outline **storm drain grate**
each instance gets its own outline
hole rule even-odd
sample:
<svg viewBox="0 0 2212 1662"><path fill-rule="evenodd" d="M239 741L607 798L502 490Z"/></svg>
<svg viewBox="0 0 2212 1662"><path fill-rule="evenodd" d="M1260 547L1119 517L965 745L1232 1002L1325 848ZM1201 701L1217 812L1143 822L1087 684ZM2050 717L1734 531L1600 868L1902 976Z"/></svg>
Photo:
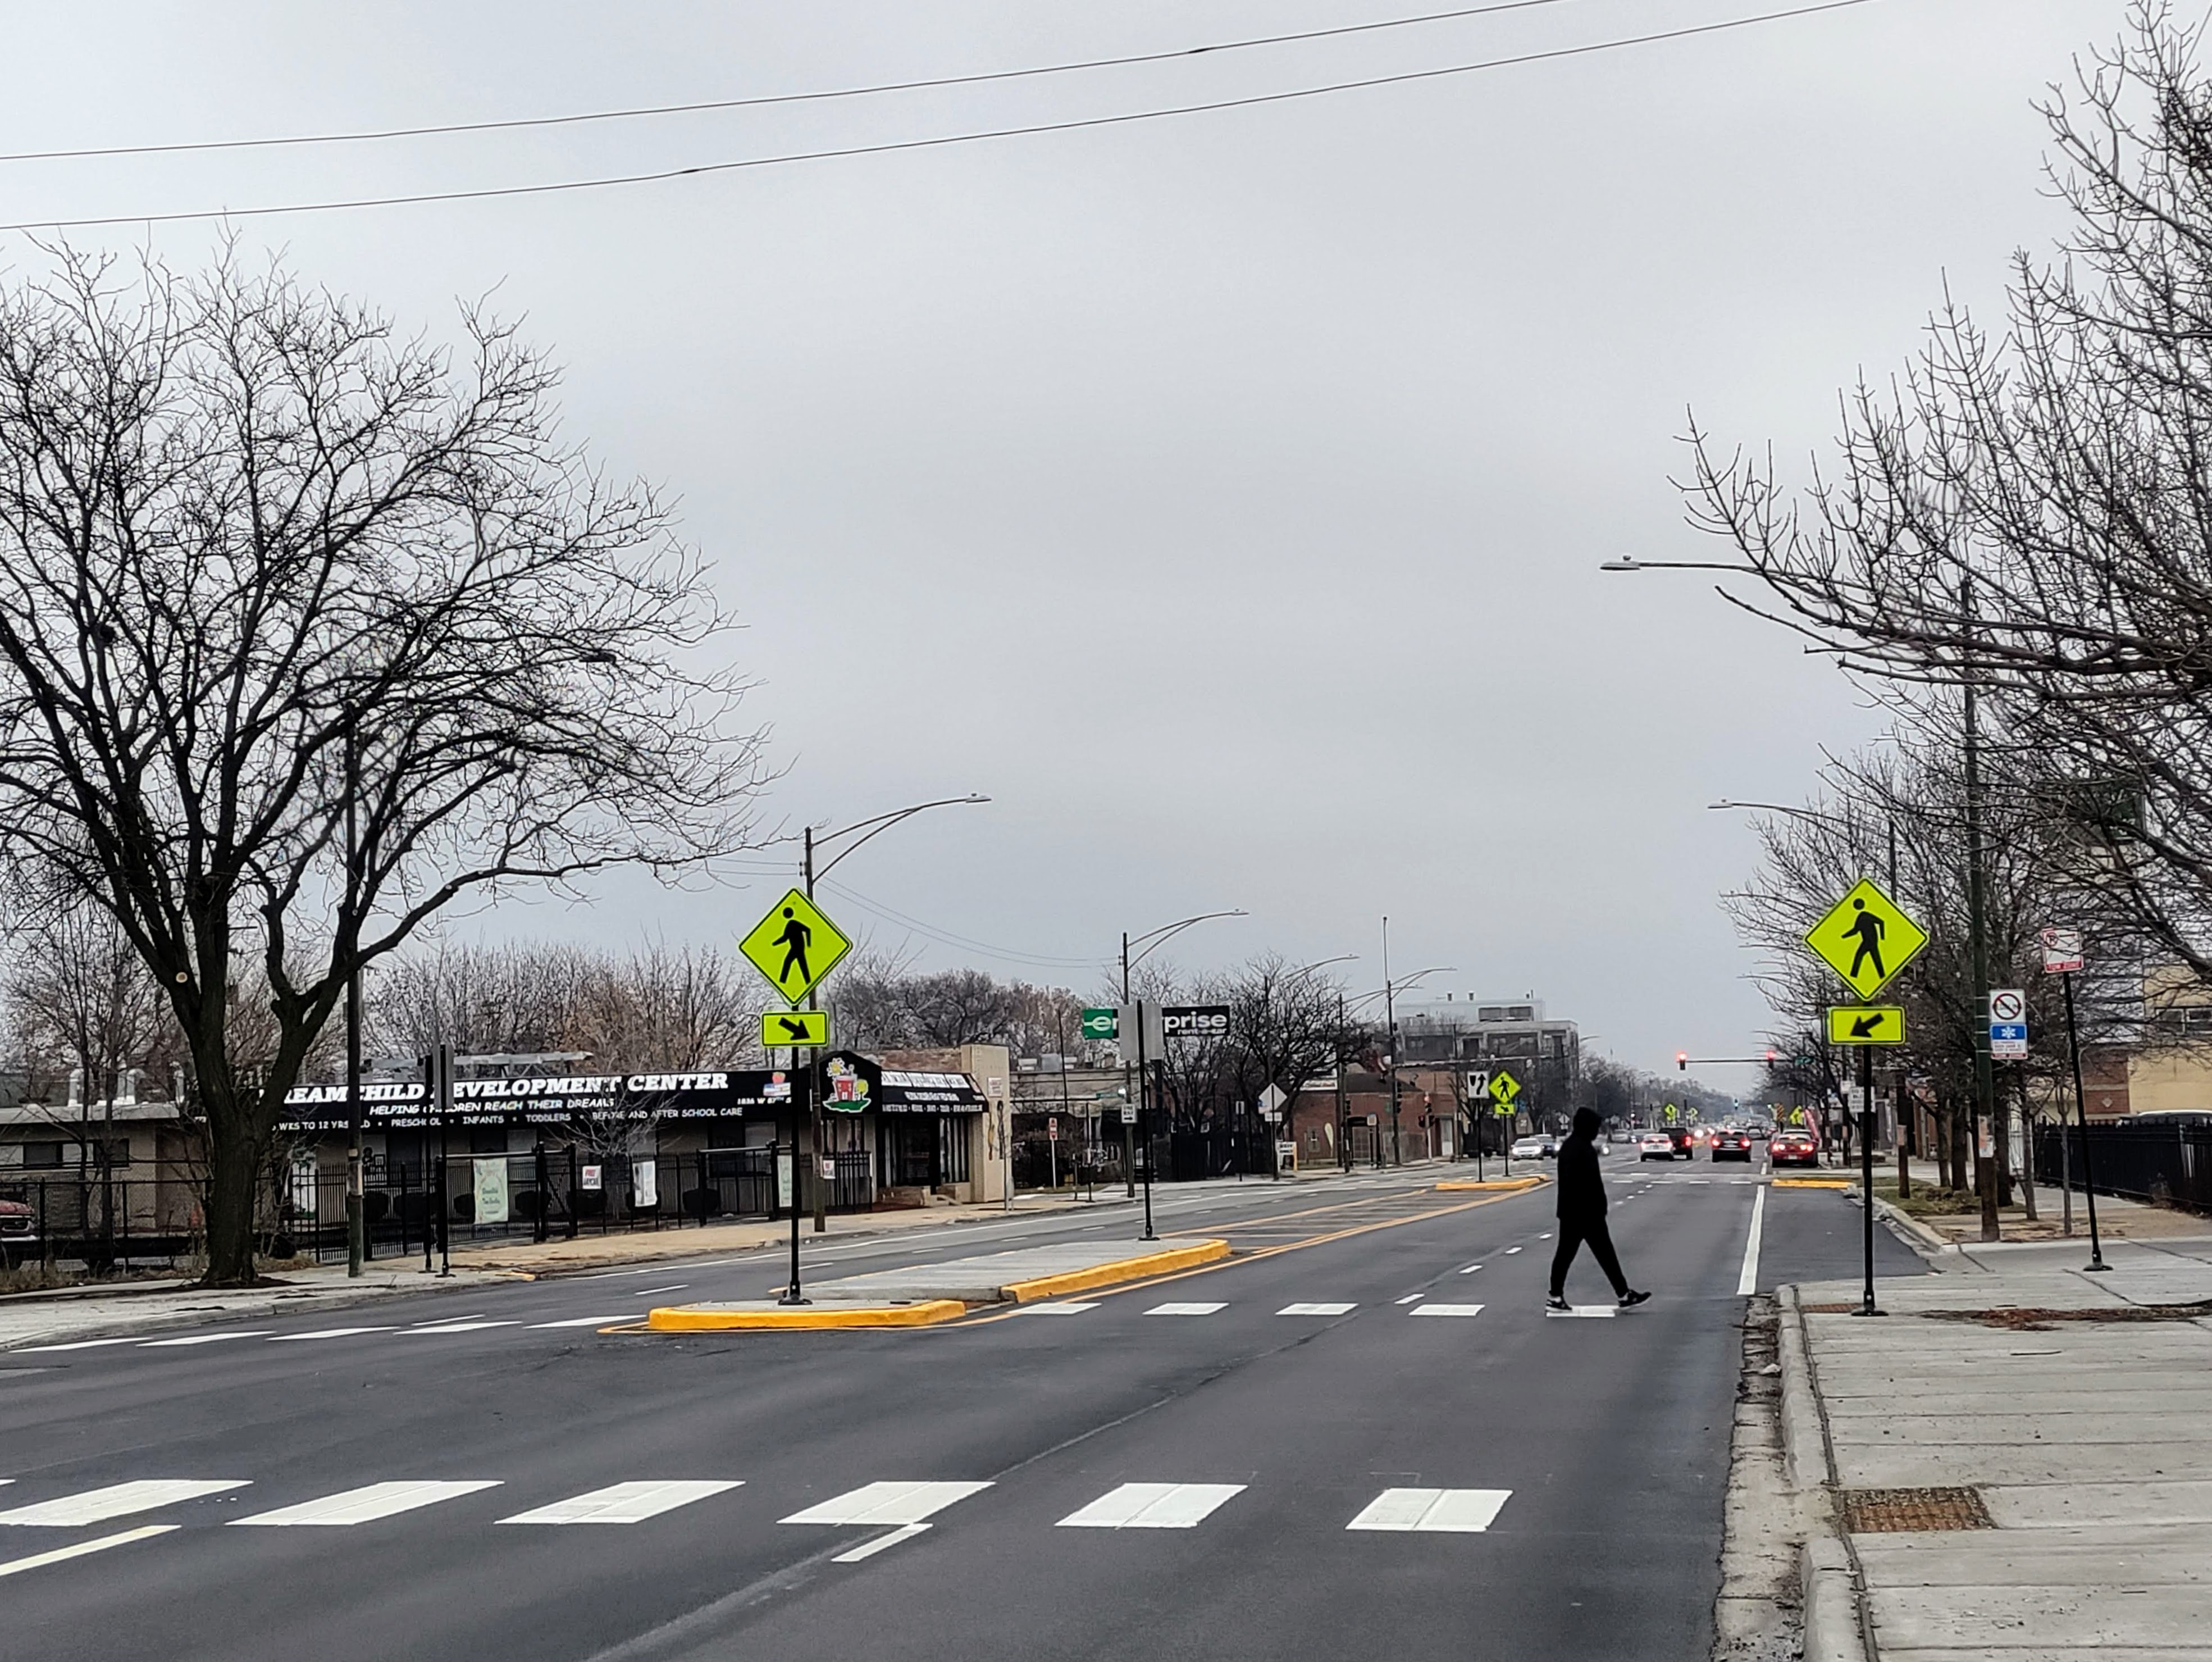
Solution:
<svg viewBox="0 0 2212 1662"><path fill-rule="evenodd" d="M1970 1487L1844 1490L1843 1495L1846 1530L1854 1533L1989 1529L1996 1526L1978 1491Z"/></svg>

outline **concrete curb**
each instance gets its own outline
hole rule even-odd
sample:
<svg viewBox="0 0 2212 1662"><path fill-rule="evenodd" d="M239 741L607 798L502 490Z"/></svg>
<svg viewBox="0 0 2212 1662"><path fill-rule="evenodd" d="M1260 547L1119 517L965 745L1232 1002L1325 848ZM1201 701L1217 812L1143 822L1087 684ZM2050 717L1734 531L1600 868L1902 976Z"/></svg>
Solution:
<svg viewBox="0 0 2212 1662"><path fill-rule="evenodd" d="M1856 1190L1856 1180L1844 1178L1784 1178L1777 1176L1771 1178L1771 1187L1781 1188L1843 1191Z"/></svg>
<svg viewBox="0 0 2212 1662"><path fill-rule="evenodd" d="M1781 1288L1778 1338L1781 1379L1780 1417L1785 1481L1797 1495L1801 1520L1808 1535L1801 1549L1799 1567L1803 1615L1804 1662L1873 1662L1875 1654L1864 1622L1856 1567L1847 1542L1837 1529L1833 1507L1834 1473L1816 1381L1803 1329L1803 1313L1796 1286Z"/></svg>
<svg viewBox="0 0 2212 1662"><path fill-rule="evenodd" d="M682 1307L656 1308L649 1312L646 1327L655 1333L752 1330L799 1330L913 1328L934 1324L965 1315L968 1306L958 1300L936 1300L902 1305L844 1306L820 1306L738 1310L696 1310Z"/></svg>
<svg viewBox="0 0 2212 1662"><path fill-rule="evenodd" d="M1530 1178L1493 1180L1446 1180L1437 1183L1434 1186L1438 1190L1470 1191L1516 1192L1543 1185L1550 1181L1547 1176L1539 1175Z"/></svg>
<svg viewBox="0 0 2212 1662"><path fill-rule="evenodd" d="M1209 1239L1188 1246L1113 1262L1086 1269L1006 1283L1003 1291L1016 1303L1030 1303L1193 1268L1229 1258L1231 1248L1226 1240Z"/></svg>
<svg viewBox="0 0 2212 1662"><path fill-rule="evenodd" d="M1875 1196L1876 1216L1903 1237L1924 1257L1929 1254L1944 1252L1953 1245L1951 1242L1893 1203Z"/></svg>

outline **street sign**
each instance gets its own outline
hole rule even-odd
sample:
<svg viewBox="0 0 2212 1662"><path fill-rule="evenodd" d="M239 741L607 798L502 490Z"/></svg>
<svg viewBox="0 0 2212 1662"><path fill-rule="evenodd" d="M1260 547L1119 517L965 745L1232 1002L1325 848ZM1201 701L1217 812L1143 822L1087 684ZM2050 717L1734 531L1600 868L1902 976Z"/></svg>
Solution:
<svg viewBox="0 0 2212 1662"><path fill-rule="evenodd" d="M1261 1093L1258 1099L1259 1105L1264 1114L1271 1117L1276 1115L1288 1099L1285 1093L1271 1082Z"/></svg>
<svg viewBox="0 0 2212 1662"><path fill-rule="evenodd" d="M795 887L776 904L740 943L740 951L790 1003L797 1005L852 948L852 941L801 892Z"/></svg>
<svg viewBox="0 0 2212 1662"><path fill-rule="evenodd" d="M1488 1085L1488 1092L1494 1102L1501 1107L1510 1108L1522 1093L1522 1087L1516 1078L1508 1072L1500 1071L1492 1074Z"/></svg>
<svg viewBox="0 0 2212 1662"><path fill-rule="evenodd" d="M823 1048L830 1044L830 1018L826 1011L766 1011L761 1015L763 1047Z"/></svg>
<svg viewBox="0 0 2212 1662"><path fill-rule="evenodd" d="M1049 1141L1056 1141L1060 1140L1060 1133L1058 1116L1049 1116L1048 1122L1048 1138Z"/></svg>
<svg viewBox="0 0 2212 1662"><path fill-rule="evenodd" d="M1897 1006L1844 1006L1827 1009L1827 1034L1830 1044L1842 1045L1883 1045L1905 1043L1904 1010Z"/></svg>
<svg viewBox="0 0 2212 1662"><path fill-rule="evenodd" d="M1113 1041L1119 1036L1117 1011L1112 1008L1087 1008L1083 1010L1081 1032L1085 1039L1093 1041Z"/></svg>
<svg viewBox="0 0 2212 1662"><path fill-rule="evenodd" d="M2043 928L2039 933L2042 947L2043 969L2045 973L2071 973L2081 971L2086 965L2081 930L2054 926Z"/></svg>
<svg viewBox="0 0 2212 1662"><path fill-rule="evenodd" d="M1807 946L1863 999L1870 999L1926 946L1928 934L1870 880L1861 880L1806 936Z"/></svg>
<svg viewBox="0 0 2212 1662"><path fill-rule="evenodd" d="M1990 1053L1993 1059L2021 1059L2028 1056L2028 1028L2024 990L2017 989L1992 989L1989 995L1990 1028Z"/></svg>

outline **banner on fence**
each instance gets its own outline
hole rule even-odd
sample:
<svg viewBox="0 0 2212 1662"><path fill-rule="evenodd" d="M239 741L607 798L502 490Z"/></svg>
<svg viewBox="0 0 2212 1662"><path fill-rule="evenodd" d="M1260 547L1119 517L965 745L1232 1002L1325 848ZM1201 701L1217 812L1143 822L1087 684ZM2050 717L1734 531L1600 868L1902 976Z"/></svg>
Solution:
<svg viewBox="0 0 2212 1662"><path fill-rule="evenodd" d="M634 1159L631 1165L632 1202L634 1208L641 1209L656 1208L659 1203L657 1186L657 1160L653 1158Z"/></svg>
<svg viewBox="0 0 2212 1662"><path fill-rule="evenodd" d="M507 1158L501 1156L473 1160L474 1221L479 1224L505 1223L508 1219L510 1202Z"/></svg>

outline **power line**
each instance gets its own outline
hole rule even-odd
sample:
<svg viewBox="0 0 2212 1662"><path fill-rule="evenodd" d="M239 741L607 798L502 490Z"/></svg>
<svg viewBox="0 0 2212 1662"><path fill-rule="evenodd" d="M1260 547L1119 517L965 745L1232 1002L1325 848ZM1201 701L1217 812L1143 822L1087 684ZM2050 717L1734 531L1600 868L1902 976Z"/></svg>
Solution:
<svg viewBox="0 0 2212 1662"><path fill-rule="evenodd" d="M955 146L982 141L1112 126L1315 98L1342 92L1420 82L1709 34L1871 4L1874 0L1824 0L1818 3L1721 21L1460 64L1340 82L1307 88L1154 109L940 136L761 156L641 173L531 185L252 207L40 220L0 224L0 232L38 231L264 216L526 197L619 187L801 162Z"/></svg>
<svg viewBox="0 0 2212 1662"><path fill-rule="evenodd" d="M394 139L542 128L840 100L902 92L993 83L1109 68L1133 66L1268 46L1376 32L1565 3L1569 0L1498 0L1493 3L1350 25L1235 40L1210 45L1008 70L811 91L573 113L322 134L87 148L0 154L0 163L209 152L388 141Z"/></svg>
<svg viewBox="0 0 2212 1662"><path fill-rule="evenodd" d="M1103 969L1105 958L1073 959L1031 954L999 947L936 928L861 894L845 885L825 878L817 880L820 886L888 922L904 927L941 944L984 954L1003 961L1049 969Z"/></svg>

